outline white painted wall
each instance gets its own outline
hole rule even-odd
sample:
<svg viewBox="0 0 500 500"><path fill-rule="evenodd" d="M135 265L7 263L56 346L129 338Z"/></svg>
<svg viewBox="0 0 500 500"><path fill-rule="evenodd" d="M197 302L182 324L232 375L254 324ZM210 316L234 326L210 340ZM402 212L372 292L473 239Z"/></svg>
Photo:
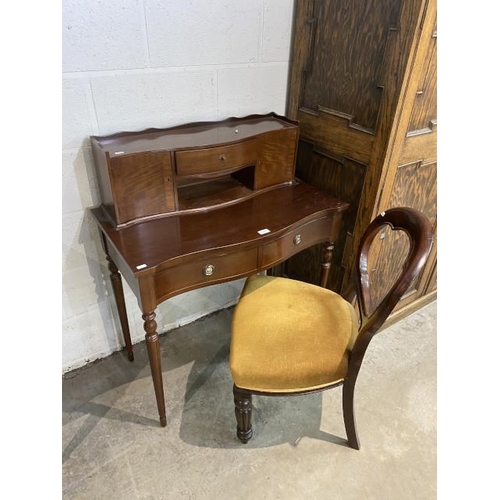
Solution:
<svg viewBox="0 0 500 500"><path fill-rule="evenodd" d="M100 202L88 136L154 127L166 127L196 121L217 120L229 117L274 111L283 115L285 104L293 0L62 0L63 110L62 164L63 314L63 373L120 349L123 344L106 263L96 228L85 209ZM157 307L158 332L163 332L235 303L244 280L198 289L173 298ZM144 339L141 314L134 295L124 281L132 341L138 342Z"/></svg>

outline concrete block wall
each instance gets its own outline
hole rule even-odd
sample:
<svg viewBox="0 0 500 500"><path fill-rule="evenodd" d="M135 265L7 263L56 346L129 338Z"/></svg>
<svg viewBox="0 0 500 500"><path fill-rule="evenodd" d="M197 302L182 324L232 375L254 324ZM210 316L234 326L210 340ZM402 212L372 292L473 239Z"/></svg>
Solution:
<svg viewBox="0 0 500 500"><path fill-rule="evenodd" d="M293 0L161 0L62 0L63 93L62 98L62 199L63 373L122 348L123 344L104 255L96 228L85 209L100 202L88 135L101 135L127 130L139 130L149 127L166 127L196 121L219 120L229 117L274 111L283 115L285 107ZM160 305L157 310L158 330L164 332L235 303L244 280L203 288L177 296ZM144 339L140 309L133 294L124 281L126 301L133 343Z"/></svg>

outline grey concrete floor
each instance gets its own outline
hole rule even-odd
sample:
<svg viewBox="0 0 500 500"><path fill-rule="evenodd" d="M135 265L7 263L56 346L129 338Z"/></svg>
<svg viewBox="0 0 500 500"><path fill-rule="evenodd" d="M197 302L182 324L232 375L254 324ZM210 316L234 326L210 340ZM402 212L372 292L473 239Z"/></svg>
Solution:
<svg viewBox="0 0 500 500"><path fill-rule="evenodd" d="M62 473L63 499L242 499L357 499L396 500L436 498L436 326L437 304L434 302L375 336L367 353L357 384L355 403L361 450L352 450L345 445L340 388L306 396L290 397L254 397L254 438L244 446L236 439L231 379L227 363L232 309L224 310L161 336L164 387L167 401L168 427L160 428L144 342L134 346L135 361L131 364L123 351L66 375L63 380Z"/></svg>

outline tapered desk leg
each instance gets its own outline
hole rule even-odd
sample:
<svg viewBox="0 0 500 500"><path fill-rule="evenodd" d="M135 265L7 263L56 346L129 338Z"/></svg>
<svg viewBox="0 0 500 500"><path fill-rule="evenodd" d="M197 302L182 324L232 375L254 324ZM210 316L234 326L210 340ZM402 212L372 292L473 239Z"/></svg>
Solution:
<svg viewBox="0 0 500 500"><path fill-rule="evenodd" d="M320 286L326 288L330 272L331 267L332 255L334 246L332 242L328 242L323 245L323 252L321 265Z"/></svg>
<svg viewBox="0 0 500 500"><path fill-rule="evenodd" d="M155 320L156 316L154 312L144 313L142 317L144 321L144 328L146 332L146 343L153 381L160 421L162 427L167 426L165 403L164 399L163 384L160 352L159 343L159 337L157 331L157 324Z"/></svg>
<svg viewBox="0 0 500 500"><path fill-rule="evenodd" d="M129 361L134 361L134 357L126 309L121 275L117 267L108 254L106 257L108 261L108 268L110 272L110 276L113 289L121 326Z"/></svg>

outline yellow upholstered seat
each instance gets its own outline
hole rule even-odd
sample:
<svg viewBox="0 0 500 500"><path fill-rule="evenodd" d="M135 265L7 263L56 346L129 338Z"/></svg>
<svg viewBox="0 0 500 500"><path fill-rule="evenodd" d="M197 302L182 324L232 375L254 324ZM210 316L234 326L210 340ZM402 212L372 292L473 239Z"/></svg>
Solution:
<svg viewBox="0 0 500 500"><path fill-rule="evenodd" d="M230 358L230 368L235 385L243 389L266 392L298 392L321 388L343 380L347 373L349 352L353 347L358 331L358 321L353 307L339 295L325 288L294 280L277 277L255 275L248 278L233 316Z"/></svg>

